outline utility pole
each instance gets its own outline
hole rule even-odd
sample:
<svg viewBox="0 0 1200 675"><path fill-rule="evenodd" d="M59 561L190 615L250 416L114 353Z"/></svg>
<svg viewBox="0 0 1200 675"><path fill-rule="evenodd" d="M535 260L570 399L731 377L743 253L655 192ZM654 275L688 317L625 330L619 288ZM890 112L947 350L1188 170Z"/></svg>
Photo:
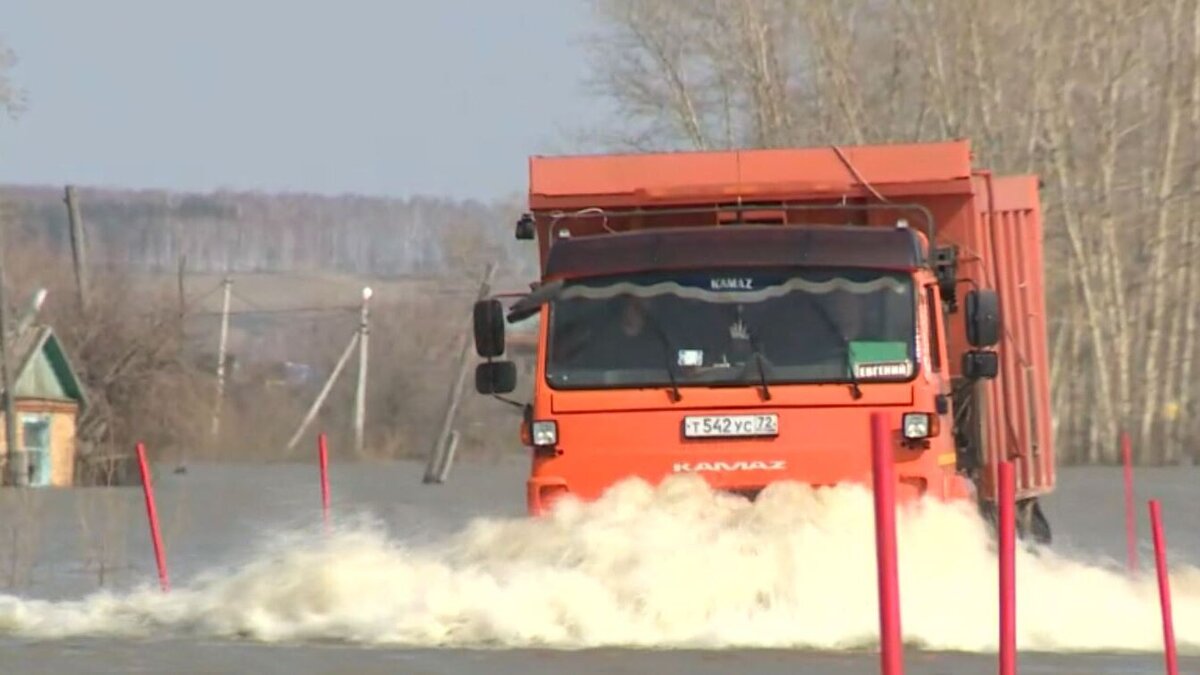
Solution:
<svg viewBox="0 0 1200 675"><path fill-rule="evenodd" d="M186 255L180 253L178 258L177 285L179 311L178 316L178 327L181 353L184 344L186 313L185 281L186 269Z"/></svg>
<svg viewBox="0 0 1200 675"><path fill-rule="evenodd" d="M217 369L217 381L216 402L214 408L212 420L211 434L214 439L218 436L223 400L223 396L225 381L225 367L232 280L228 275L223 279L223 304L219 343Z"/></svg>
<svg viewBox="0 0 1200 675"><path fill-rule="evenodd" d="M4 430L8 460L12 484L18 486L27 486L28 480L27 456L18 447L17 443L15 407L13 401L13 390L12 373L10 369L6 288L3 264L4 242L4 223L0 220L0 379L2 379L4 412Z"/></svg>
<svg viewBox="0 0 1200 675"><path fill-rule="evenodd" d="M74 186L68 184L65 188L65 201L67 206L70 229L70 235L79 306L81 311L86 311L88 304L88 285L85 270L86 257L85 252L85 243L83 235L83 226Z"/></svg>
<svg viewBox="0 0 1200 675"><path fill-rule="evenodd" d="M344 351L337 362L335 367L323 386L317 397L305 415L301 423L285 448L290 452L299 441L304 431L316 416L319 410L349 359L360 338L360 333L355 332L352 336Z"/></svg>
<svg viewBox="0 0 1200 675"><path fill-rule="evenodd" d="M355 448L356 457L361 458L363 454L366 393L366 383L369 352L368 348L369 326L369 301L372 295L372 288L364 287L362 293L362 303L359 332L359 370L356 394L354 418Z"/></svg>
<svg viewBox="0 0 1200 675"><path fill-rule="evenodd" d="M445 478L443 470L453 434L453 425L462 396L466 380L472 364L471 355L473 332L472 324L468 324L467 330L460 337L458 372L450 393L439 434L430 452L423 480L424 484L442 483ZM492 281L498 266L493 262L488 265L476 296L476 300L484 300L490 295Z"/></svg>
<svg viewBox="0 0 1200 675"><path fill-rule="evenodd" d="M186 312L187 314L185 290L186 257L181 251L178 256L177 284L178 300L178 313L176 330L177 330L175 351L177 362L181 364L185 362L187 353L186 344ZM175 470L177 474L186 471L188 449L186 445L179 451L178 464ZM177 242L182 238L177 234ZM177 227L177 232L181 228Z"/></svg>

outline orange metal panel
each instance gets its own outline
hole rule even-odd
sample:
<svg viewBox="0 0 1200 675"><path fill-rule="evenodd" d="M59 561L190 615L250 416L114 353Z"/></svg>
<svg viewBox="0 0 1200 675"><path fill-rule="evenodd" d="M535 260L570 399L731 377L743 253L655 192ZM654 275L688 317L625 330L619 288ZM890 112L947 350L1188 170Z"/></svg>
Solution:
<svg viewBox="0 0 1200 675"><path fill-rule="evenodd" d="M544 507L536 494L540 483L559 486L584 499L595 499L617 481L634 475L655 483L674 473L697 472L714 487L724 489L758 488L772 481L793 480L815 485L832 485L849 482L870 485L870 453L862 450L871 441L868 420L877 407L864 406L855 408L786 408L774 410L779 416L779 436L766 438L716 439L685 439L682 434L682 420L689 410L653 410L622 413L619 424L605 411L557 416L559 439L556 455L535 457L530 486L531 509L536 513ZM941 447L930 450L913 450L893 441L897 473L905 499L921 496L951 498L963 495L963 480L953 475L953 467L939 462L953 448ZM892 428L898 428L904 407L884 408ZM742 464L743 469L723 470L714 463ZM903 485L921 486L906 490Z"/></svg>
<svg viewBox="0 0 1200 675"><path fill-rule="evenodd" d="M726 187L739 185L738 152L700 152L629 155L592 155L555 157L535 156L529 159L530 181L529 195L549 197L580 196L591 206L590 198L596 196L622 196L631 204L643 204L647 194L661 193L688 187L697 192L713 192L720 194Z"/></svg>
<svg viewBox="0 0 1200 675"><path fill-rule="evenodd" d="M872 185L903 184L949 181L970 178L970 157L969 144L963 141L943 143L860 146L841 148L842 153L860 175ZM861 184L831 147L817 148L752 150L740 152L740 181L747 185L801 182L814 186L824 185L830 190L841 191Z"/></svg>
<svg viewBox="0 0 1200 675"><path fill-rule="evenodd" d="M830 147L816 148L571 156L536 156L529 158L530 207L535 210L550 208L573 209L601 206L610 208L691 203L728 203L740 200L787 200L859 192L861 184L855 172L878 190L894 194L922 194L911 190L916 184L964 181L970 177L970 149L966 140L941 143L862 146L840 149L853 167L853 172Z"/></svg>

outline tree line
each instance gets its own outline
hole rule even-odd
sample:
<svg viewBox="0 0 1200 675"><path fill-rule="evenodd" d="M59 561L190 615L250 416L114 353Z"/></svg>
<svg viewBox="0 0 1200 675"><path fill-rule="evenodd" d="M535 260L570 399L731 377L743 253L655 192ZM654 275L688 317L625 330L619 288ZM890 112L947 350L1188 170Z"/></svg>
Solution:
<svg viewBox="0 0 1200 675"><path fill-rule="evenodd" d="M89 264L149 272L175 272L183 255L189 272L218 274L308 270L381 277L439 275L496 260L512 267L512 274L533 273L519 244L512 239L512 227L521 206L515 202L460 201L425 197L394 199L377 197L243 192L179 193L163 191L80 188L78 194L87 231ZM65 250L69 245L69 231L62 186L0 186L0 197L19 232Z"/></svg>

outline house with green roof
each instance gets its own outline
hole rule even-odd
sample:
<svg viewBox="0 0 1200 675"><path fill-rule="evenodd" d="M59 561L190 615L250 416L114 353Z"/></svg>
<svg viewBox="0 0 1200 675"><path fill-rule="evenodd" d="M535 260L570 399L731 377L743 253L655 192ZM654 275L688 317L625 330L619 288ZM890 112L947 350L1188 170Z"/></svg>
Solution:
<svg viewBox="0 0 1200 675"><path fill-rule="evenodd" d="M76 424L80 414L86 409L87 401L83 386L62 345L50 326L35 326L28 327L12 340L9 362L14 393L13 400L16 416L16 441L19 450L27 456L28 485L32 487L67 487L73 485L77 452ZM12 456L0 424L0 467L5 485L13 483L9 461ZM4 412L0 408L0 422Z"/></svg>

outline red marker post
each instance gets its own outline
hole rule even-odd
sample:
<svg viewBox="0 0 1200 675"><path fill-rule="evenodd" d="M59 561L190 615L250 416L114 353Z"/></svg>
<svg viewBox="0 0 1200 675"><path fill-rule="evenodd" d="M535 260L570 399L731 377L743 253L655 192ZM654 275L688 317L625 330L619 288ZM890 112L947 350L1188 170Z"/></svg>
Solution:
<svg viewBox="0 0 1200 675"><path fill-rule="evenodd" d="M328 462L327 439L325 432L318 435L318 447L321 493L324 527L328 532L330 521L330 492L328 476Z"/></svg>
<svg viewBox="0 0 1200 675"><path fill-rule="evenodd" d="M1176 648L1174 635L1169 580L1166 558L1166 546L1161 517L1161 506L1157 500L1149 500L1149 507L1155 554L1162 618L1166 671L1168 675L1178 675L1178 668Z"/></svg>
<svg viewBox="0 0 1200 675"><path fill-rule="evenodd" d="M999 574L999 675L1016 675L1016 649L1015 644L1016 624L1015 563L1015 491L1013 466L1011 462L1006 461L999 463L998 505Z"/></svg>
<svg viewBox="0 0 1200 675"><path fill-rule="evenodd" d="M1120 435L1120 441L1122 457L1124 468L1124 482L1126 521L1127 564L1129 572L1134 575L1138 569L1138 560L1136 536L1136 522L1133 477L1131 440L1129 433L1123 431Z"/></svg>
<svg viewBox="0 0 1200 675"><path fill-rule="evenodd" d="M871 417L871 434L879 602L880 622L881 672L885 675L901 675L903 671L903 652L899 598L895 517L895 482L892 447L887 420L883 413L873 413Z"/></svg>
<svg viewBox="0 0 1200 675"><path fill-rule="evenodd" d="M169 592L169 578L160 533L151 476L148 465L144 444L139 442L135 445L143 487L151 537L156 561L161 588L165 592Z"/></svg>

